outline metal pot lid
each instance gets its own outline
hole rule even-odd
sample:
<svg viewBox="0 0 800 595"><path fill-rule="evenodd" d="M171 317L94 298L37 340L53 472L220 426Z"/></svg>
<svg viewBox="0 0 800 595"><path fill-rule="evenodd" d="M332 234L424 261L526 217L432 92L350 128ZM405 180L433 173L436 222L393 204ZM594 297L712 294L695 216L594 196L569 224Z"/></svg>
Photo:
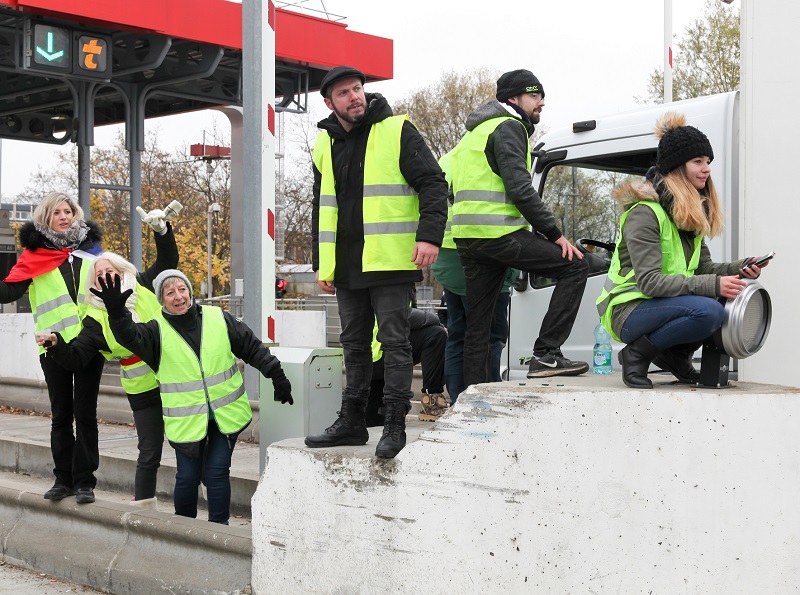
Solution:
<svg viewBox="0 0 800 595"><path fill-rule="evenodd" d="M770 328L772 313L771 299L767 291L758 281L751 279L744 279L747 284L735 300L727 300L725 306L726 316L720 332L720 336L723 348L728 355L740 359L748 357L759 351L765 342Z"/></svg>

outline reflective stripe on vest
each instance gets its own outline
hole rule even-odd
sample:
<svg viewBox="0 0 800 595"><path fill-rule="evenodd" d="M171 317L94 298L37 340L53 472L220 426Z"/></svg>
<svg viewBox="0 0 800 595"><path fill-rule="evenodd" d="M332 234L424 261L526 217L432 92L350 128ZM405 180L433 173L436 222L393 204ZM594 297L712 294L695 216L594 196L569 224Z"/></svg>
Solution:
<svg viewBox="0 0 800 595"><path fill-rule="evenodd" d="M623 241L623 227L631 211L640 205L645 205L653 210L659 222L662 259L661 273L667 275L682 275L688 277L692 276L698 265L703 236L695 236L692 255L687 265L679 230L660 204L653 201L639 201L628 209L620 219L617 248L614 252L604 288L596 302L603 325L615 340L622 341L611 328L614 306L640 299L649 299L653 296L645 295L636 284L635 273L632 268L625 276L620 275L619 247Z"/></svg>
<svg viewBox="0 0 800 595"><path fill-rule="evenodd" d="M362 256L362 271L367 272L395 270L416 270L416 265L411 261L419 218L419 204L416 192L403 177L399 167L402 127L408 116L393 116L371 126L365 151L363 198L363 223L364 245ZM319 268L319 280L333 280L335 271L335 249L338 220L338 207L331 151L332 139L325 131L318 135L314 148L314 163L321 175L318 234Z"/></svg>
<svg viewBox="0 0 800 595"><path fill-rule="evenodd" d="M71 297L63 276L58 268L34 277L29 287L29 297L36 330L40 331L46 329L59 333L63 341L69 342L77 336L82 328L80 320L87 309L86 303L80 297L86 293L86 281L83 274L83 260L79 259L81 265L77 272L73 271L79 280L77 289L78 303L74 302ZM45 352L44 348L40 346L38 351L40 355Z"/></svg>
<svg viewBox="0 0 800 595"><path fill-rule="evenodd" d="M206 434L210 408L221 432L228 435L240 431L252 418L252 412L244 386L242 377L232 353L223 311L219 307L201 306L201 355L199 359L185 340L161 317L157 319L161 334L161 354L157 378L160 384L165 433L170 440L177 443L195 442L204 438Z"/></svg>
<svg viewBox="0 0 800 595"><path fill-rule="evenodd" d="M507 195L502 178L493 172L485 155L485 150L489 137L499 125L509 120L517 122L524 128L524 124L517 118L509 116L495 118L485 121L464 135L452 152L452 182L454 197L452 234L454 238L498 238L518 230L530 228L528 222ZM529 150L526 157L526 167L530 172L532 161Z"/></svg>
<svg viewBox="0 0 800 595"><path fill-rule="evenodd" d="M132 357L132 352L119 344L110 329L107 310L90 306L85 315L92 318L101 325L105 341L109 347L109 351L100 351L107 360L120 358L120 378L121 384L126 393L130 395L143 393L158 387L158 382L154 373L150 367L138 357ZM140 321L147 322L161 316L161 307L152 291L136 283L136 302L134 308Z"/></svg>

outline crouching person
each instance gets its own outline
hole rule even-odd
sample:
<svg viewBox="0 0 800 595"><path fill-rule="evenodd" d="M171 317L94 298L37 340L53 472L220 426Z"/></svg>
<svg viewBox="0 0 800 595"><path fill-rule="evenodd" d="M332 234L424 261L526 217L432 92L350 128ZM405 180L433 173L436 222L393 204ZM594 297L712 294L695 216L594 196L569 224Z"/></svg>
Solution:
<svg viewBox="0 0 800 595"><path fill-rule="evenodd" d="M230 466L237 437L252 421L252 412L235 357L256 368L273 382L276 402L293 404L291 386L282 369L280 363L246 325L218 307L198 305L194 302L190 283L183 273L173 269L161 272L153 282L154 292L162 307L162 316L146 323L134 323L124 304L131 290L121 291L120 276L108 274L99 280L101 290L91 289L105 304L111 329L117 341L147 363L154 372L160 384L165 433L176 454L177 467L174 494L175 514L196 518L200 482L206 486L209 521L228 525L230 513Z"/></svg>

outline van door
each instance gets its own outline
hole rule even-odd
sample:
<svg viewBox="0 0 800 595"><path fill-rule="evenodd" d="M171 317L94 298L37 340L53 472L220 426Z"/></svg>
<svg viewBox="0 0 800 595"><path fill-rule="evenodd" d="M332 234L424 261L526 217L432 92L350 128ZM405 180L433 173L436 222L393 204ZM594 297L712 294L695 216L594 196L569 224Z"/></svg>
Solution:
<svg viewBox="0 0 800 595"><path fill-rule="evenodd" d="M582 302L568 342L561 347L564 355L571 359L591 362L594 342L593 331L599 319L595 304L604 284L616 240L620 213L611 194L614 188L627 181L644 178L646 171L655 163L656 151L652 134L644 136L547 149L547 155L538 157L534 165L533 184L555 216L565 236L581 249L589 263L589 277ZM533 346L553 293L554 281L545 277L523 274L512 292L510 312L510 333L503 360L506 379L525 378ZM564 155L563 159L548 159L557 152ZM617 343L613 346L617 352L623 346Z"/></svg>

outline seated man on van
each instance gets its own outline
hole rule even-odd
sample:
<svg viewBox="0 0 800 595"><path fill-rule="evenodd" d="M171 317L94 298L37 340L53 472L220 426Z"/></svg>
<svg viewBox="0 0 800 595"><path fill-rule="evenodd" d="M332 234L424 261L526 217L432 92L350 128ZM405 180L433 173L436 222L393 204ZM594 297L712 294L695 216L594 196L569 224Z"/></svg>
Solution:
<svg viewBox="0 0 800 595"><path fill-rule="evenodd" d="M439 417L449 406L450 400L444 396L444 354L447 332L435 314L411 307L409 318L410 328L410 340L414 365L421 364L423 377L422 398L422 412L419 419L430 419ZM380 344L374 336L372 345L373 359L373 372L366 412L367 427L382 426L384 421L382 410L383 406L384 371L383 355Z"/></svg>

